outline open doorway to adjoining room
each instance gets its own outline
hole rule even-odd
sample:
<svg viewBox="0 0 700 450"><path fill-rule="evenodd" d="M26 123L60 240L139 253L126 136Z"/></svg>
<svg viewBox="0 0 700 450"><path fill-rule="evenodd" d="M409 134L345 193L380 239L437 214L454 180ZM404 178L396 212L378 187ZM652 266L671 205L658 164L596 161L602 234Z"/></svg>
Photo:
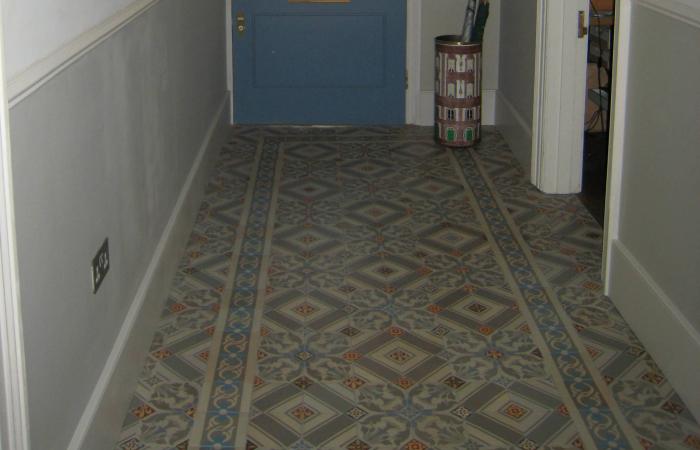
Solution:
<svg viewBox="0 0 700 450"><path fill-rule="evenodd" d="M614 0L590 0L590 10L588 42L585 129L583 156L582 186L580 199L589 211L602 226L604 222L610 117L610 110L615 4Z"/></svg>

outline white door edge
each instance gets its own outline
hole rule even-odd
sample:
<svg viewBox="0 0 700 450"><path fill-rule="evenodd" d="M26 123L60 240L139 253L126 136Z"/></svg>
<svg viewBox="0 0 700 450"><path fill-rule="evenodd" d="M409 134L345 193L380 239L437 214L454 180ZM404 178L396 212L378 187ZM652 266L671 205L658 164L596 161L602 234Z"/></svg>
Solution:
<svg viewBox="0 0 700 450"><path fill-rule="evenodd" d="M535 62L535 100L533 104L533 130L531 172L531 182L545 193L579 193L581 186L583 141L585 111L587 38L577 38L578 11L583 11L586 27L588 23L589 4L587 0L574 0L563 2L556 0L538 0L537 35Z"/></svg>
<svg viewBox="0 0 700 450"><path fill-rule="evenodd" d="M605 209L603 261L603 273L605 294L610 295L611 258L614 242L619 237L619 221L621 202L622 176L626 117L626 99L628 84L628 69L630 42L632 0L616 0L615 31L612 80L612 93L609 143Z"/></svg>
<svg viewBox="0 0 700 450"><path fill-rule="evenodd" d="M418 124L420 116L419 112L420 100L421 36L422 26L421 17L423 0L407 0L406 51L406 66L407 84L405 96L405 102L406 124ZM226 0L226 38L227 78L227 85L230 92L230 110L231 124L235 124L234 109L234 103L233 80L234 74L233 51L233 34L232 13L234 0Z"/></svg>
<svg viewBox="0 0 700 450"><path fill-rule="evenodd" d="M0 5L0 350L2 371L0 375L0 447L9 450L29 450L29 435L26 376L21 315L15 232L11 153L10 148L9 123L9 107L7 93L2 12Z"/></svg>

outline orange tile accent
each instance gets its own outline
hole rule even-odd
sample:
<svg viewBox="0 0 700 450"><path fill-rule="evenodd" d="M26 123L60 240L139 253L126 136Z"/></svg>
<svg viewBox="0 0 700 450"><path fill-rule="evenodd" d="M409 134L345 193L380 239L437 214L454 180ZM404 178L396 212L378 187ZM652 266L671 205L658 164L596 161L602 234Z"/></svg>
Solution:
<svg viewBox="0 0 700 450"><path fill-rule="evenodd" d="M166 359L173 355L173 354L170 350L166 349L161 349L152 353L152 356L157 359L162 360Z"/></svg>
<svg viewBox="0 0 700 450"><path fill-rule="evenodd" d="M356 376L352 376L344 381L344 384L349 388L355 390L361 387L366 384L366 381Z"/></svg>
<svg viewBox="0 0 700 450"><path fill-rule="evenodd" d="M479 328L479 332L485 335L491 335L494 331L494 329L490 327L486 326L484 326Z"/></svg>
<svg viewBox="0 0 700 450"><path fill-rule="evenodd" d="M391 327L389 330L389 334L392 336L396 337L400 336L404 334L404 330L402 328L398 327Z"/></svg>
<svg viewBox="0 0 700 450"><path fill-rule="evenodd" d="M569 412L567 407L563 404L561 404L557 409L558 412L563 416L569 416Z"/></svg>
<svg viewBox="0 0 700 450"><path fill-rule="evenodd" d="M432 304L427 307L428 311L434 314L437 314L443 311L443 309L441 306L434 304Z"/></svg>
<svg viewBox="0 0 700 450"><path fill-rule="evenodd" d="M402 377L397 380L396 384L400 387L404 389L407 389L411 387L414 383L413 381L407 378L403 377Z"/></svg>
<svg viewBox="0 0 700 450"><path fill-rule="evenodd" d="M138 418L141 419L145 418L149 416L155 412L155 411L150 405L146 404L143 404L132 410L132 414Z"/></svg>
<svg viewBox="0 0 700 450"><path fill-rule="evenodd" d="M363 356L359 353L355 352L348 352L343 355L343 359L345 359L347 361L354 361L358 360Z"/></svg>
<svg viewBox="0 0 700 450"><path fill-rule="evenodd" d="M413 439L404 445L403 449L406 450L427 450L428 446L425 444L415 439Z"/></svg>
<svg viewBox="0 0 700 450"><path fill-rule="evenodd" d="M186 305L180 303L176 303L174 304L169 307L170 311L174 313L178 313L183 311L188 308L187 307Z"/></svg>

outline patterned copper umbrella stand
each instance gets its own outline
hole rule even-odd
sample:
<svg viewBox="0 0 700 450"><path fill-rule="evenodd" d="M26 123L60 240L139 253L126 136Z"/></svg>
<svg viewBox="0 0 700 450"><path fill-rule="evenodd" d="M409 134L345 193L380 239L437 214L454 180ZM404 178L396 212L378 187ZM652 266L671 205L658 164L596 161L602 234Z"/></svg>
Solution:
<svg viewBox="0 0 700 450"><path fill-rule="evenodd" d="M480 140L481 106L481 81L482 47L481 43L466 43L460 41L460 36L452 35L444 35L436 38L435 43L436 78L435 97L435 132L436 140L441 144L454 147L471 147Z"/></svg>

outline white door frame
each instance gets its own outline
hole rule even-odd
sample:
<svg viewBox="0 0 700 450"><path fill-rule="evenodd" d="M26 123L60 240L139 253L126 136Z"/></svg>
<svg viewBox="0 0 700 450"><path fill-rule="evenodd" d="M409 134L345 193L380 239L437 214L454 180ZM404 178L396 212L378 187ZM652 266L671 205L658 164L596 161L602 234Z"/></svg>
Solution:
<svg viewBox="0 0 700 450"><path fill-rule="evenodd" d="M232 0L226 0L225 7L225 20L226 64L226 76L227 88L229 92L229 113L230 123L234 124L233 80L233 34L232 11Z"/></svg>
<svg viewBox="0 0 700 450"><path fill-rule="evenodd" d="M421 44L421 24L422 0L407 0L406 71L407 75L406 100L406 124L417 124L419 119ZM230 92L230 110L231 124L235 124L233 101L234 103L233 80L234 73L233 56L233 40L232 3L236 0L226 0L226 30L227 86Z"/></svg>
<svg viewBox="0 0 700 450"><path fill-rule="evenodd" d="M614 241L619 237L619 221L621 201L623 156L626 120L626 100L629 74L628 70L629 54L631 34L631 0L616 0L614 49L613 58L611 111L606 191L603 260L603 273L605 294L610 295L611 258Z"/></svg>
<svg viewBox="0 0 700 450"><path fill-rule="evenodd" d="M0 448L8 450L29 450L29 432L27 408L27 392L19 288L19 281L17 263L12 174L9 128L9 109L6 86L2 9L0 5L0 367Z"/></svg>
<svg viewBox="0 0 700 450"><path fill-rule="evenodd" d="M580 191L581 185L584 127L585 118L587 37L578 38L578 11L583 11L586 26L588 26L589 0L538 0L537 9L534 100L532 134L531 180L542 191L548 193L574 193Z"/></svg>
<svg viewBox="0 0 700 450"><path fill-rule="evenodd" d="M406 99L406 124L419 124L420 116L420 103L421 89L420 85L421 67L421 47L422 25L422 4L423 0L407 0L407 20L406 65L407 76Z"/></svg>
<svg viewBox="0 0 700 450"><path fill-rule="evenodd" d="M538 25L535 77L535 100L533 122L532 182L545 192L559 193L576 192L580 189L580 176L582 172L581 144L571 139L562 144L560 136L566 133L575 133L577 138L583 135L577 127L583 125L583 119L572 123L571 108L560 115L562 103L569 102L573 104L576 98L585 100L585 89L565 87L562 79L564 60L562 53L571 52L582 62L586 58L571 49L572 41L563 39L562 18L564 14L563 3L557 0L538 0ZM603 273L605 293L609 295L610 277L610 259L613 242L618 236L625 125L632 0L616 0L615 13L615 33L612 72L612 92L609 139L603 258ZM578 114L583 108L577 104Z"/></svg>

